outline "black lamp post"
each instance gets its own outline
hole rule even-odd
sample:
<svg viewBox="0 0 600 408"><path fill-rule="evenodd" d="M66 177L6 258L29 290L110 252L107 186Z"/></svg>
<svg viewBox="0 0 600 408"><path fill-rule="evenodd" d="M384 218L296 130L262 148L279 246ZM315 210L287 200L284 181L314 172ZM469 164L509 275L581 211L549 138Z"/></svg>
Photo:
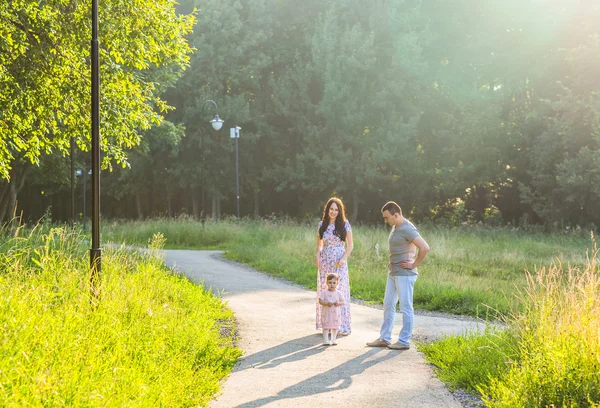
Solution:
<svg viewBox="0 0 600 408"><path fill-rule="evenodd" d="M239 168L238 139L239 141L241 127L237 126L230 129L230 137L235 139L235 145L236 167L236 197L237 217L239 220L240 216L240 204L239 181Z"/></svg>
<svg viewBox="0 0 600 408"><path fill-rule="evenodd" d="M224 122L218 115L218 107L216 103L212 100L206 100L202 106L202 114L207 103L212 103L215 107L216 113L214 117L210 122L214 130L220 130ZM204 183L204 174L202 174L202 221L204 226L205 214L205 206L204 193L205 195L204 188L205 188ZM202 161L204 164L204 157L205 159L204 150L204 144L203 142L204 134L205 133L201 132L202 138Z"/></svg>
<svg viewBox="0 0 600 408"><path fill-rule="evenodd" d="M71 181L70 179L71 185L71 228L75 227L74 226L75 220L75 201L74 180L75 176L74 163L74 146L75 142L73 136L70 139L70 159Z"/></svg>
<svg viewBox="0 0 600 408"><path fill-rule="evenodd" d="M92 243L90 251L90 265L91 271L90 280L92 295L96 299L99 295L99 286L101 275L101 256L102 248L100 248L100 155L99 112L99 56L98 33L98 0L92 0L92 29L91 52L91 126L92 180Z"/></svg>

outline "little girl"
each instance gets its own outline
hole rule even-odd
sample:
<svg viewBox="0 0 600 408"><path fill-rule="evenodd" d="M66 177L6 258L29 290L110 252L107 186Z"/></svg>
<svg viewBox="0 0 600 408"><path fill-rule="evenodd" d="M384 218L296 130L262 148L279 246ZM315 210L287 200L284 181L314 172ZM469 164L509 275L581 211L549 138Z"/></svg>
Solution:
<svg viewBox="0 0 600 408"><path fill-rule="evenodd" d="M321 316L323 332L323 345L327 346L332 345L337 345L336 339L338 331L341 325L341 313L340 306L344 304L343 296L337 289L339 282L339 274L331 273L326 276L327 290L323 291L322 292L319 298L319 302L323 307ZM331 332L331 343L329 340L329 335Z"/></svg>

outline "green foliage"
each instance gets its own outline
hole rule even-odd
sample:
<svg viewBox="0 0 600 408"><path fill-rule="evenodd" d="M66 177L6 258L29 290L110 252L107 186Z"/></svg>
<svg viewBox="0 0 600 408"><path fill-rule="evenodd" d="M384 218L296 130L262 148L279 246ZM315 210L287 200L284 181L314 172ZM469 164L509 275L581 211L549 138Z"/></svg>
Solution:
<svg viewBox="0 0 600 408"><path fill-rule="evenodd" d="M564 220L584 226L593 223L599 226L600 219L592 204L600 199L600 195L597 186L600 169L597 156L600 152L600 121L597 108L600 98L584 72L600 68L600 57L597 56L600 49L600 37L595 32L581 42L578 47L562 50L560 54L564 62L564 68L569 74L558 83L557 96L540 101L550 110L546 126L533 136L534 142L529 152L529 179L522 181L521 190L523 199L548 221L556 222ZM600 11L595 10L596 15L600 15Z"/></svg>
<svg viewBox="0 0 600 408"><path fill-rule="evenodd" d="M154 235L148 240L148 248L152 250L159 250L163 248L166 242L166 239L163 234L159 232L159 233L152 234Z"/></svg>
<svg viewBox="0 0 600 408"><path fill-rule="evenodd" d="M149 211L145 198L149 192L159 191L161 202L168 202L173 196L177 187L183 183L171 163L177 161L181 149L185 147L180 143L186 133L182 125L176 125L165 119L161 124L143 132L143 138L138 146L134 147L128 154L128 160L130 167L123 169L117 168L109 174L105 174L103 178L103 190L107 196L118 200L134 196L138 218L143 218Z"/></svg>
<svg viewBox="0 0 600 408"><path fill-rule="evenodd" d="M0 350L0 406L140 406L206 406L218 390L220 380L227 375L241 352L233 346L233 315L216 297L202 288L166 270L160 258L144 256L124 249L107 249L103 257L102 291L100 303L96 309L90 308L88 245L76 232L63 229L42 227L23 238L2 238L0 244L0 319L3 329Z"/></svg>
<svg viewBox="0 0 600 408"><path fill-rule="evenodd" d="M600 223L595 206L599 199L597 81L590 73L600 69L598 25L600 6L592 1L557 0L547 4L509 0L422 1L412 0L371 0L367 14L362 1L183 0L176 10L171 0L137 2L134 6L111 0L101 6L103 147L106 161L124 162L128 148L140 146L128 155L131 167L107 177L103 214L121 217L192 213L196 218L236 213L235 143L228 137L228 127L242 126L239 150L241 213L259 215L277 213L300 218L315 215L323 201L335 194L345 199L351 220L375 222L381 203L394 198L411 217L449 223L488 222L495 224L545 223L547 228L582 227L594 230ZM37 162L41 153L65 155L69 136L76 136L79 148L88 149L88 80L87 71L88 33L85 24L64 25L59 17L76 22L89 21L87 7L71 0L40 3L19 1L0 6L0 162L5 176L16 182L13 189L0 182L0 219L7 219L14 208L26 160ZM56 196L24 210L39 217L47 205L68 199L65 192L34 170L35 188L25 188L19 203L40 202L40 189ZM216 101L225 124L221 131L213 131L208 122L216 112L207 99ZM166 126L148 131L159 119L167 101L178 109L168 113ZM56 159L43 169L56 169L57 184L68 182ZM160 94L174 84L183 66L190 67L161 100ZM186 33L195 52L187 61ZM192 33L194 8L200 10Z"/></svg>
<svg viewBox="0 0 600 408"><path fill-rule="evenodd" d="M0 6L0 132L0 176L8 179L13 160L23 157L32 163L38 163L42 153L68 155L69 139L74 136L80 149L89 149L90 107L89 46L91 37L89 4L72 0L43 2L19 1L2 2ZM113 0L102 3L99 9L100 32L101 124L102 147L106 166L112 158L122 164L126 158L125 150L140 143L139 130L148 128L162 121L160 113L168 107L158 94L188 62L190 50L185 37L192 29L195 18L176 14L173 0L144 0L133 4Z"/></svg>

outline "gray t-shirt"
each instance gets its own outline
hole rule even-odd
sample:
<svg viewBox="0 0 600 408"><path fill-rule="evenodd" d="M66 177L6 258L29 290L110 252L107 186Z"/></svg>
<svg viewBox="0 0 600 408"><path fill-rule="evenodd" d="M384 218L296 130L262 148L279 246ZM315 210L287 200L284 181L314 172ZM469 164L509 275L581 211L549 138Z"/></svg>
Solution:
<svg viewBox="0 0 600 408"><path fill-rule="evenodd" d="M420 235L415 226L409 221L405 219L403 223L398 226L394 226L391 231L389 237L390 261L390 275L397 276L403 276L418 275L417 268L411 269L405 269L400 267L400 262L406 260L414 260L416 248L411 242Z"/></svg>

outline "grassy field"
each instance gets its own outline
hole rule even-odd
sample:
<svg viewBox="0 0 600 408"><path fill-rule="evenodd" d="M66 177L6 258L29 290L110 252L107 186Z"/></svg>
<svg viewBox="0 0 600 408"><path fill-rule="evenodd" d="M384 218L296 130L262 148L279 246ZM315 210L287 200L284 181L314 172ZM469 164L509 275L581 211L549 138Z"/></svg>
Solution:
<svg viewBox="0 0 600 408"><path fill-rule="evenodd" d="M590 238L579 233L555 234L530 233L513 229L476 227L456 228L423 226L419 229L433 250L420 268L420 276L415 289L415 304L416 308L484 317L490 313L495 316L509 312L521 302L514 295L517 289L526 287L525 271L549 265L557 259L574 266L585 265L585 251L591 244ZM296 223L253 221L228 221L200 223L189 219L159 219L140 222L114 223L104 226L105 239L121 242L145 244L154 232L164 233L169 248L224 249L228 258L248 264L258 269L314 289L316 282L316 273L313 261L316 239L316 225L300 225ZM381 303L384 290L388 250L387 238L389 229L382 225L377 227L353 226L355 248L349 263L352 296L373 303Z"/></svg>
<svg viewBox="0 0 600 408"><path fill-rule="evenodd" d="M62 228L39 227L35 232L18 231L26 237L0 236L0 407L42 406L107 407L207 406L240 354L233 344L234 325L232 312L224 307L220 300L199 286L170 272L159 256L144 256L121 249L106 248L103 255L102 286L101 297L96 307L92 307L89 286L89 242L77 232ZM151 241L154 247L160 246L160 236Z"/></svg>
<svg viewBox="0 0 600 408"><path fill-rule="evenodd" d="M449 337L430 344L418 344L419 349L436 368L441 379L451 387L459 387L478 394L487 407L600 407L600 273L594 239L579 232L544 234L504 228L471 227L458 229L423 226L420 231L433 249L420 270L420 276L415 289L415 303L418 308L482 316L491 311L491 317L503 319L504 330L489 326L485 332ZM110 236L118 241L143 243L153 232L162 231L177 247L226 249L228 257L314 289L316 271L312 265L316 236L316 226L248 221L199 224L189 220L156 220L111 228ZM355 250L349 263L353 296L380 303L384 284L387 248L387 231L385 227L366 227L354 226Z"/></svg>

